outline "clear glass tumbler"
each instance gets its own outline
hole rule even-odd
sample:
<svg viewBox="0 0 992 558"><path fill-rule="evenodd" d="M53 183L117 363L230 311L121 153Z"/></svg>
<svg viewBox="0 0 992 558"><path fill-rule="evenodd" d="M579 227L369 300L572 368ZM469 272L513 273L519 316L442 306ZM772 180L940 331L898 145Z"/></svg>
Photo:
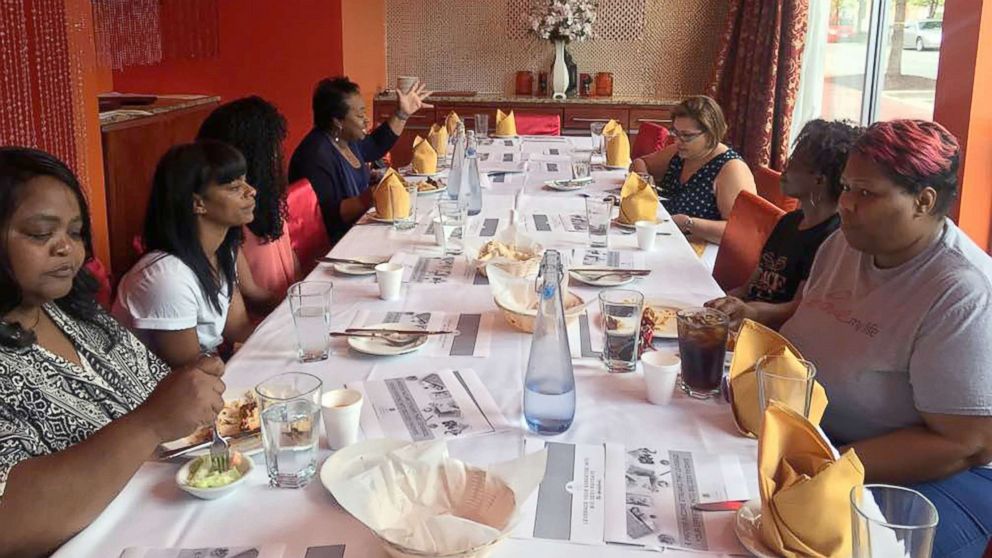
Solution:
<svg viewBox="0 0 992 558"><path fill-rule="evenodd" d="M272 486L283 488L299 488L307 485L315 474L321 415L320 402L322 383L316 376L299 372L288 372L265 380L254 389L258 396L261 419L261 429L267 472Z"/></svg>
<svg viewBox="0 0 992 558"><path fill-rule="evenodd" d="M395 230L409 230L414 228L417 223L417 202L419 195L418 185L415 183L405 183L404 188L409 199L409 210L406 215L394 215L393 226ZM392 206L394 209L399 206L403 205L398 198L392 200ZM391 194L398 193L397 190L390 190Z"/></svg>
<svg viewBox="0 0 992 558"><path fill-rule="evenodd" d="M633 372L636 368L639 353L641 317L643 312L644 300L643 294L637 291L621 289L610 289L599 292L600 307L604 322L604 331L605 337L602 358L609 371L614 373Z"/></svg>
<svg viewBox="0 0 992 558"><path fill-rule="evenodd" d="M885 557L914 558L927 558L931 556L934 538L939 519L936 508L923 494L911 489L890 485L870 484L853 487L850 496L851 506L853 545L852 557L857 558L881 558Z"/></svg>
<svg viewBox="0 0 992 558"><path fill-rule="evenodd" d="M681 382L682 389L690 396L699 399L706 399L719 395L724 372L724 364L729 326L729 316L719 311L708 308L688 308L676 312L678 340L682 371Z"/></svg>
<svg viewBox="0 0 992 558"><path fill-rule="evenodd" d="M478 113L474 115L474 122L476 135L479 140L487 138L489 133L489 121L488 114L482 113Z"/></svg>
<svg viewBox="0 0 992 558"><path fill-rule="evenodd" d="M756 366L760 410L763 416L765 410L770 400L776 400L808 418L809 414L813 389L815 383L816 369L814 364L808 361L779 355L767 355L760 358ZM798 361L801 371L793 368Z"/></svg>
<svg viewBox="0 0 992 558"><path fill-rule="evenodd" d="M435 223L435 237L442 249L443 255L461 255L464 251L464 229L467 222L467 208L463 206L456 200L439 200L438 205L438 219Z"/></svg>
<svg viewBox="0 0 992 558"><path fill-rule="evenodd" d="M591 153L583 151L576 151L571 153L571 164L572 178L573 180L586 179L591 176Z"/></svg>
<svg viewBox="0 0 992 558"><path fill-rule="evenodd" d="M592 152L596 155L603 156L605 152L604 145L603 131L606 124L605 122L592 122L590 125L590 129L592 141Z"/></svg>
<svg viewBox="0 0 992 558"><path fill-rule="evenodd" d="M324 281L303 281L291 285L287 293L298 344L298 357L301 362L313 362L328 359L329 335L331 324L331 308L333 283Z"/></svg>
<svg viewBox="0 0 992 558"><path fill-rule="evenodd" d="M600 199L590 197L585 199L586 211L589 235L590 246L598 248L608 248L609 244L609 231L611 218L614 205L612 198Z"/></svg>

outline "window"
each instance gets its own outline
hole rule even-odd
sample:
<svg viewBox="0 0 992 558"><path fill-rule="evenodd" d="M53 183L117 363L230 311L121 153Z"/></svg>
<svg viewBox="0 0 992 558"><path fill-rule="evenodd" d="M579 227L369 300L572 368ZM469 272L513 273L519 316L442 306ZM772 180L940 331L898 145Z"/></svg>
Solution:
<svg viewBox="0 0 992 558"><path fill-rule="evenodd" d="M820 99L818 113L795 115L804 121L817 116L830 119L848 119L865 124L880 120L903 118L932 119L942 30L943 0L829 0L829 9L815 9L816 2L811 2L810 29L804 63L816 65L820 61L822 71L804 73L803 94ZM820 27L826 27L826 33L814 33Z"/></svg>

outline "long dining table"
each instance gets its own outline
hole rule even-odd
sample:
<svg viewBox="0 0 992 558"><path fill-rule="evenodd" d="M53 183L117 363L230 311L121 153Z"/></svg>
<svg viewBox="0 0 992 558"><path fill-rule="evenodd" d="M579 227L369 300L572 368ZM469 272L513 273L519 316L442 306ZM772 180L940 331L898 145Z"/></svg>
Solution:
<svg viewBox="0 0 992 558"><path fill-rule="evenodd" d="M380 301L374 276L353 277L337 274L329 264L318 264L306 280L333 281L332 330L342 331L359 311L455 311L489 315L491 347L487 356L433 356L417 352L395 357L368 356L349 349L345 339L332 339L329 359L305 364L298 361L292 316L286 301L267 317L227 364L224 378L229 396L239 395L270 376L287 371L303 371L320 377L326 391L353 382L389 378L450 368L474 369L513 428L487 436L449 441L450 455L481 466L521 456L524 439L537 436L528 431L522 416L522 389L532 336L512 328L497 309L489 286L463 277L441 285L404 283L399 300ZM347 557L385 557L385 552L368 530L339 506L317 478L302 490L269 487L262 453L255 455L256 469L236 492L217 500L199 500L178 489L175 478L181 462L145 462L107 509L89 526L54 553L61 558L116 557L129 547L186 548L225 545L285 545L285 558L303 558L309 546L345 544ZM568 443L644 445L737 456L748 476L756 477L756 442L737 433L729 405L720 399L701 401L677 393L668 406L648 404L642 372L612 375L596 357L574 358L577 400L575 420L568 432L547 439ZM550 232L526 224L533 214L584 214L584 194L614 192L622 185L626 172L594 167L592 184L575 193L546 189L544 182L568 162L562 151L589 147L589 137L561 139L525 138L482 146L479 153L516 153L524 171L492 176L485 187L482 215L470 218L465 237L481 233L471 222L483 219L501 229L509 224L511 209L515 204L528 232L545 247L568 251L587 247L588 234L555 227ZM697 306L724 293L662 207L658 207L662 231L652 252L637 250L636 235L611 227L611 249L635 253L652 273L627 286L653 297ZM436 196L418 197L420 225L404 232L379 223L357 224L330 252L334 257L391 256L399 252L428 254L437 249L427 229ZM545 540L509 538L493 554L496 558L522 556L583 558L629 556L642 550L612 545L585 545ZM569 288L589 302L589 313L599 313L595 300L600 289L572 282ZM733 513L722 513L719 526L733 531ZM318 465L331 454L322 440ZM655 340L655 347L674 348L673 340ZM665 555L690 556L697 553L666 549Z"/></svg>

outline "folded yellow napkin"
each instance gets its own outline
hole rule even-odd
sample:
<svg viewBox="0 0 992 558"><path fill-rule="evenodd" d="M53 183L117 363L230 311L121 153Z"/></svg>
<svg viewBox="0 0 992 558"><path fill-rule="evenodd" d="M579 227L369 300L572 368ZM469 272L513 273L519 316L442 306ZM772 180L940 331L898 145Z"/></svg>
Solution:
<svg viewBox="0 0 992 558"><path fill-rule="evenodd" d="M404 181L394 169L390 168L373 191L373 196L376 212L380 218L388 220L407 217L410 213L411 205L410 196L406 189Z"/></svg>
<svg viewBox="0 0 992 558"><path fill-rule="evenodd" d="M413 153L411 165L414 173L430 175L437 173L437 162L438 156L436 151L427 140L418 135L414 140L413 145Z"/></svg>
<svg viewBox="0 0 992 558"><path fill-rule="evenodd" d="M705 252L708 243L703 240L689 238L688 240L691 247L697 256L697 257L702 258Z"/></svg>
<svg viewBox="0 0 992 558"><path fill-rule="evenodd" d="M445 124L446 130L449 136L454 135L456 130L457 126L461 121L459 117L456 112L452 111L448 113L448 114L445 120Z"/></svg>
<svg viewBox="0 0 992 558"><path fill-rule="evenodd" d="M864 468L854 450L850 449L838 458L836 452L819 429L790 408L773 401L766 411L758 442L759 489L762 513L760 523L761 538L772 554L786 558L811 557L845 558L852 554L852 527L849 495L852 488L864 483Z"/></svg>
<svg viewBox="0 0 992 558"><path fill-rule="evenodd" d="M501 110L497 109L496 116L496 125L494 134L498 136L516 136L517 132L515 122L514 114L512 110L507 114L503 113Z"/></svg>
<svg viewBox="0 0 992 558"><path fill-rule="evenodd" d="M622 131L622 126L615 119L611 119L604 125L602 133L604 137L614 134L618 131Z"/></svg>
<svg viewBox="0 0 992 558"><path fill-rule="evenodd" d="M434 123L428 133L428 140L438 156L445 156L448 142L448 133L446 127Z"/></svg>
<svg viewBox="0 0 992 558"><path fill-rule="evenodd" d="M746 435L756 435L759 431L761 423L758 383L756 368L758 361L765 355L784 355L790 366L777 372L781 374L794 374L798 377L805 375L805 367L799 362L802 358L798 350L787 340L776 332L754 321L744 320L737 338L729 375L732 409L736 424L741 432ZM809 419L813 424L819 424L827 405L827 399L824 388L814 380Z"/></svg>
<svg viewBox="0 0 992 558"><path fill-rule="evenodd" d="M659 202L658 196L652 187L636 173L629 173L621 189L621 197L619 217L619 221L626 224L632 224L640 220L656 221Z"/></svg>
<svg viewBox="0 0 992 558"><path fill-rule="evenodd" d="M614 120L610 120L603 129L603 136L606 143L606 163L609 166L622 167L628 167L631 162L629 138L619 123Z"/></svg>

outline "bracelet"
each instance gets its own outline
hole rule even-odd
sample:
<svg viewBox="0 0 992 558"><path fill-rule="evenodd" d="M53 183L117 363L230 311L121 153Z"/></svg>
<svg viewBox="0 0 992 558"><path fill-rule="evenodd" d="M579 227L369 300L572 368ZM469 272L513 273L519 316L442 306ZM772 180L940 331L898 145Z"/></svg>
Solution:
<svg viewBox="0 0 992 558"><path fill-rule="evenodd" d="M691 235L692 233L693 221L691 217L687 216L682 229L683 233L687 235Z"/></svg>
<svg viewBox="0 0 992 558"><path fill-rule="evenodd" d="M396 118L402 121L405 121L409 119L410 115L401 109L397 109L394 115Z"/></svg>

